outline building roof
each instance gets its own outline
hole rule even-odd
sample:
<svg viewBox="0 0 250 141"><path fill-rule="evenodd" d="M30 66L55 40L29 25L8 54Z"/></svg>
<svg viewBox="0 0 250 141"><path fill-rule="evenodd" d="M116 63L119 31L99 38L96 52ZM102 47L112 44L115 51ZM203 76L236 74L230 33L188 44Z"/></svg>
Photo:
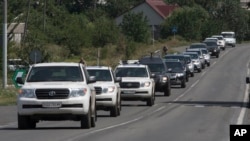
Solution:
<svg viewBox="0 0 250 141"><path fill-rule="evenodd" d="M172 11L176 9L179 6L177 5L171 5L167 4L162 0L145 0L145 2L157 12L161 17L165 19L166 18L170 15Z"/></svg>
<svg viewBox="0 0 250 141"><path fill-rule="evenodd" d="M8 33L7 31L8 35L10 33L19 34L24 33L25 23L10 23L8 26Z"/></svg>

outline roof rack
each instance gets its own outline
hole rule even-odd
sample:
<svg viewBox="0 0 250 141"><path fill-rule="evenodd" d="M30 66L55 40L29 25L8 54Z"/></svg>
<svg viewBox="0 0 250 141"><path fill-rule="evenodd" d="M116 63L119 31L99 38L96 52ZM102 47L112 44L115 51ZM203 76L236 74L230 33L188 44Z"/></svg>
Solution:
<svg viewBox="0 0 250 141"><path fill-rule="evenodd" d="M139 61L140 60L120 60L119 64L140 64Z"/></svg>

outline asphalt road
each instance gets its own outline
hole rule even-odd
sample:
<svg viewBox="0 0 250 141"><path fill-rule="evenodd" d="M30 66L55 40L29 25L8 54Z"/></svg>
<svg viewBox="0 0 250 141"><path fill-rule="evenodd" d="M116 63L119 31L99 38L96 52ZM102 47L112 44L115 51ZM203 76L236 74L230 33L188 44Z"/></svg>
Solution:
<svg viewBox="0 0 250 141"><path fill-rule="evenodd" d="M121 116L117 117L109 117L109 113L104 111L98 111L98 120L95 128L87 129L80 129L80 122L68 121L56 121L50 122L44 121L37 124L37 129L33 130L17 130L16 106L0 107L0 140L3 141L34 141L81 141L85 140L90 141L150 141L154 140L161 141L229 141L229 124L250 124L250 111L247 107L247 103L248 87L245 83L245 77L249 74L250 44L241 44L234 48L229 48L221 52L220 58L212 58L211 66L206 68L200 73L196 73L194 77L190 78L186 88L173 88L171 97L164 97L162 93L157 93L155 105L151 107L146 106L146 103L134 101L132 102L122 102L122 107ZM183 47L176 50L183 50Z"/></svg>

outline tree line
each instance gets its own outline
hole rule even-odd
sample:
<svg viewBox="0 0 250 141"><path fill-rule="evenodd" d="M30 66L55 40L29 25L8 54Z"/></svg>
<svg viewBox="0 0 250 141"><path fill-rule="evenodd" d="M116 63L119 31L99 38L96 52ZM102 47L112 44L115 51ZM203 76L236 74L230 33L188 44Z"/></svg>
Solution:
<svg viewBox="0 0 250 141"><path fill-rule="evenodd" d="M31 50L38 49L44 54L43 61L54 60L62 60L74 56L80 56L82 48L89 48L90 50L96 48L104 48L109 44L116 46L118 54L124 54L128 59L136 48L136 43L150 44L151 40L150 29L147 24L147 20L142 13L135 14L130 12L125 16L121 25L117 26L114 20L116 17L128 11L133 7L143 2L145 0L107 0L100 4L98 0L30 0L23 1L16 0L8 1L8 23L17 22L23 22L27 24L27 28L26 33L22 42L21 47L17 48L15 45L10 43L8 48L9 56L17 56L23 58L27 58ZM250 11L242 9L238 0L165 0L166 3L177 3L180 7L173 12L171 16L167 18L161 27L161 39L166 39L173 35L171 28L177 27L177 34L187 40L202 40L206 37L214 34L218 34L222 31L227 30L236 31L236 36L239 41L250 40ZM1 8L4 4L0 2ZM3 21L1 15L0 20ZM2 11L0 13L2 15Z"/></svg>

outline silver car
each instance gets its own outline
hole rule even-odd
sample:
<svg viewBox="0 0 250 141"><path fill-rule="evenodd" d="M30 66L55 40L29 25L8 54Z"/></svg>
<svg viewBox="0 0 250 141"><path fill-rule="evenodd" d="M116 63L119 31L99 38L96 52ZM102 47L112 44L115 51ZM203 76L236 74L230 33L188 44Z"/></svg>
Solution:
<svg viewBox="0 0 250 141"><path fill-rule="evenodd" d="M208 50L204 48L200 49L202 50L202 54L203 54L205 60L205 64L208 66L210 66L210 58L211 58L210 54Z"/></svg>
<svg viewBox="0 0 250 141"><path fill-rule="evenodd" d="M194 63L192 61L191 56L186 54L185 56L184 54L184 56L187 61L187 64L188 68L187 66L188 70L188 75L189 73L192 78L194 75Z"/></svg>
<svg viewBox="0 0 250 141"><path fill-rule="evenodd" d="M184 55L190 55L192 61L194 65L194 69L198 71L199 72L203 71L202 70L202 67L201 62L199 56L197 52L183 52Z"/></svg>
<svg viewBox="0 0 250 141"><path fill-rule="evenodd" d="M191 48L190 50L190 48L185 51L187 52L197 52L200 60L201 62L202 69L206 68L205 67L205 60L202 52L200 48Z"/></svg>

